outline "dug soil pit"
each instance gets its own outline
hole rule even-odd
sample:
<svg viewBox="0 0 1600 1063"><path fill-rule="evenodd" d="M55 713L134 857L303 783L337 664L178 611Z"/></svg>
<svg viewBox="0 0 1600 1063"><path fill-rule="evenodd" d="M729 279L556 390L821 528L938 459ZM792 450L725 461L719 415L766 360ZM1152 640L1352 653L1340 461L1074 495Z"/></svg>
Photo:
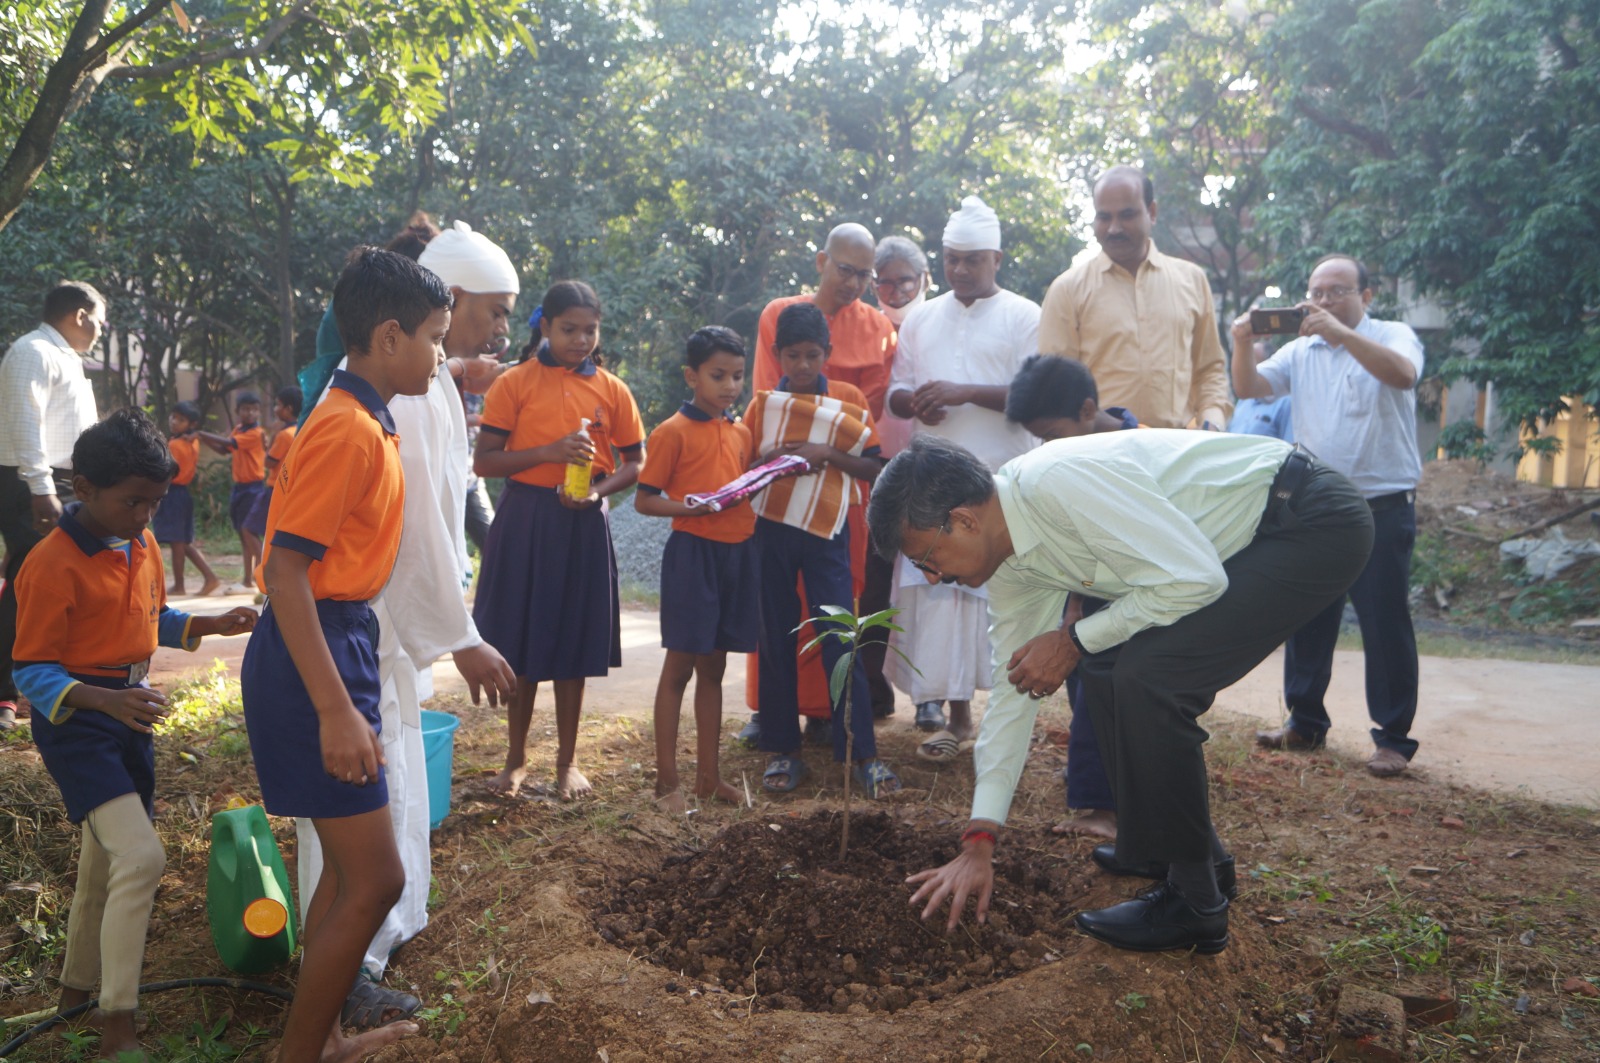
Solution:
<svg viewBox="0 0 1600 1063"><path fill-rule="evenodd" d="M842 1012L860 1004L870 1011L897 1011L916 1001L936 1001L1058 960L1071 942L1070 920L1078 902L1089 892L1083 865L1072 868L1014 842L1001 851L996 863L997 901L985 926L968 921L952 936L942 934L943 912L934 924L924 924L908 902L907 875L954 856L951 830L916 827L880 812L853 817L849 855L843 864L838 858L841 815L819 811L806 818L739 823L723 831L701 852L666 857L659 871L633 878L606 897L594 920L604 940L641 953L649 962L753 1000L758 1008Z"/></svg>

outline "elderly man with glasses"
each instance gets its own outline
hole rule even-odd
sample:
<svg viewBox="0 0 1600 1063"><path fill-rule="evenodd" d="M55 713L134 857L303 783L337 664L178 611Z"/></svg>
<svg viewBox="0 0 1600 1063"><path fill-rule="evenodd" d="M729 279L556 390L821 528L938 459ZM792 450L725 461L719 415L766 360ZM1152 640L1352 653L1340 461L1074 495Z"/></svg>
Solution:
<svg viewBox="0 0 1600 1063"><path fill-rule="evenodd" d="M1252 351L1253 332L1249 313L1233 321L1232 380L1240 399L1295 395L1295 439L1357 485L1372 513L1376 531L1371 559L1348 593L1363 633L1367 703L1376 750L1366 764L1372 774L1382 777L1403 774L1419 745L1410 735L1418 700L1418 659L1409 606L1410 564L1416 534L1415 491L1422 472L1416 436L1415 389L1424 367L1423 347L1413 330L1403 323L1375 319L1366 312L1373 296L1366 267L1350 255L1331 254L1316 262L1311 274L1298 337L1258 366ZM1324 702L1343 611L1343 595L1297 631L1285 645L1285 700L1290 716L1284 727L1258 734L1257 743L1271 749L1310 750L1322 745L1331 723Z"/></svg>
<svg viewBox="0 0 1600 1063"><path fill-rule="evenodd" d="M842 223L831 230L815 260L819 281L816 292L771 300L760 315L753 369L753 392L775 390L782 376L774 344L779 314L791 304L813 302L825 315L832 343L826 378L856 386L865 396L875 421L882 416L897 344L896 326L881 311L861 300L876 280L874 236L858 223ZM807 719L807 737L824 743L831 706L819 651L800 654L800 709ZM852 583L862 613L887 607L887 580L868 588L866 532L862 506L854 504L850 509ZM880 718L893 714L893 691L883 676L881 651L867 653L866 666L874 716ZM753 747L759 738L758 660L751 654L747 678L746 701L756 713L739 735L739 740Z"/></svg>

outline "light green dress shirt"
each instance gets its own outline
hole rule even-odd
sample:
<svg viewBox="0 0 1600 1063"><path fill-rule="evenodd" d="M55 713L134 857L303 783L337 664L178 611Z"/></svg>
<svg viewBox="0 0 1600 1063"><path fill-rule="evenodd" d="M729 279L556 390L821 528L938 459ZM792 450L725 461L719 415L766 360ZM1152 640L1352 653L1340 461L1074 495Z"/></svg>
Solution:
<svg viewBox="0 0 1600 1063"><path fill-rule="evenodd" d="M1252 541L1264 511L1270 486L1292 446L1274 438L1179 430L1136 430L1086 436L1049 443L1007 463L995 476L997 494L1015 551L987 582L995 683L974 752L977 777L971 816L1004 823L1026 759L1038 703L1005 680L1009 658L1029 639L1060 628L1067 594L1074 591L1111 601L1111 606L1077 623L1076 632L1085 649L1096 653L1120 644L1147 628L1167 625L1219 599L1229 584L1222 563Z"/></svg>

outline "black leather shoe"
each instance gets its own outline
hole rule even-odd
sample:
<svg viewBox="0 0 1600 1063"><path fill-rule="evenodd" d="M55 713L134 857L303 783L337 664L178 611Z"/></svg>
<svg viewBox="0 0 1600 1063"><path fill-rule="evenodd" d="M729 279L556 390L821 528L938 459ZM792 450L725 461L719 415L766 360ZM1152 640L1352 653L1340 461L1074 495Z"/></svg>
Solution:
<svg viewBox="0 0 1600 1063"><path fill-rule="evenodd" d="M1140 891L1134 899L1103 909L1078 913L1076 922L1080 929L1096 939L1121 949L1146 952L1191 949L1202 954L1216 954L1228 945L1228 906L1226 902L1209 913L1195 908L1173 884L1161 882Z"/></svg>
<svg viewBox="0 0 1600 1063"><path fill-rule="evenodd" d="M1091 854L1097 865L1111 874L1162 880L1167 879L1168 869L1165 863L1153 862L1143 865L1131 865L1120 863L1117 859L1113 842L1096 846ZM1235 858L1230 856L1216 863L1216 874L1219 890L1229 902L1237 899L1237 884Z"/></svg>

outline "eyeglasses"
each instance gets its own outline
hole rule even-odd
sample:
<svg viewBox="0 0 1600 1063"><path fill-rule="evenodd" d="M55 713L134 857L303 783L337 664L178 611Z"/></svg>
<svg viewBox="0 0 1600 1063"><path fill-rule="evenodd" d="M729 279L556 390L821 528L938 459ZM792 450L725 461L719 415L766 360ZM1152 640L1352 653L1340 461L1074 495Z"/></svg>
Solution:
<svg viewBox="0 0 1600 1063"><path fill-rule="evenodd" d="M1306 299L1311 302L1320 302L1325 300L1338 301L1356 293L1361 289L1340 286L1340 287L1310 289L1306 293Z"/></svg>
<svg viewBox="0 0 1600 1063"><path fill-rule="evenodd" d="M828 258L847 282L863 281L870 284L876 280L876 273L871 269L859 269L839 261L828 253Z"/></svg>
<svg viewBox="0 0 1600 1063"><path fill-rule="evenodd" d="M938 529L934 538L925 552L920 559L911 562L914 568L923 573L937 577L942 577L942 573L939 569L928 564L928 559L939 540L939 536L944 534L948 530L949 526L948 521Z"/></svg>
<svg viewBox="0 0 1600 1063"><path fill-rule="evenodd" d="M909 293L913 292L922 284L923 276L919 274L910 277L898 279L892 278L878 277L875 282L878 291L901 291Z"/></svg>

